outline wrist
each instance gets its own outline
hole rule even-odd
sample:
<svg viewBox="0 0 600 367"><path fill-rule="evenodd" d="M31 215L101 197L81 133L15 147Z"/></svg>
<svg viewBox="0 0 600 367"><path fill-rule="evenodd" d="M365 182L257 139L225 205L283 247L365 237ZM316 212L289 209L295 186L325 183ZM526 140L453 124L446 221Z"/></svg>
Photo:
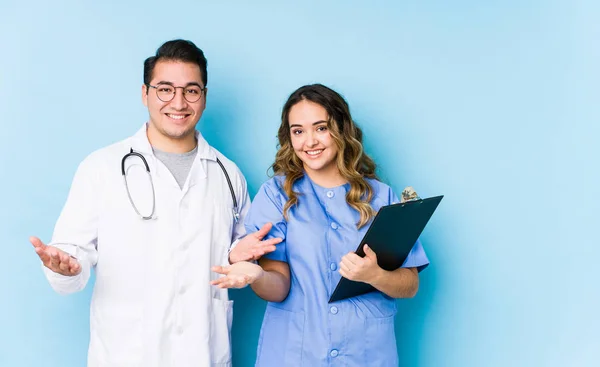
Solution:
<svg viewBox="0 0 600 367"><path fill-rule="evenodd" d="M378 266L377 266L368 284L372 285L372 286L376 287L380 284L382 284L385 280L387 271L386 271Z"/></svg>

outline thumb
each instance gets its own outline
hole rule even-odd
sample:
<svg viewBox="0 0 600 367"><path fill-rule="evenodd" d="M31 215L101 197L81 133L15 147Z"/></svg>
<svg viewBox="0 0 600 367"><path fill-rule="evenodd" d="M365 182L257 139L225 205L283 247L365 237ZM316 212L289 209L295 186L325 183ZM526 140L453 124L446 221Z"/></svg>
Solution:
<svg viewBox="0 0 600 367"><path fill-rule="evenodd" d="M259 239L261 239L267 235L270 231L272 227L272 223L269 222L267 223L261 227L261 229L254 233L256 234L253 235Z"/></svg>
<svg viewBox="0 0 600 367"><path fill-rule="evenodd" d="M366 244L364 246L364 250L365 254L367 257L372 259L377 260L377 257L375 252Z"/></svg>
<svg viewBox="0 0 600 367"><path fill-rule="evenodd" d="M34 236L31 236L29 239L29 240L34 247L37 248L42 248L45 246L43 242L38 238Z"/></svg>

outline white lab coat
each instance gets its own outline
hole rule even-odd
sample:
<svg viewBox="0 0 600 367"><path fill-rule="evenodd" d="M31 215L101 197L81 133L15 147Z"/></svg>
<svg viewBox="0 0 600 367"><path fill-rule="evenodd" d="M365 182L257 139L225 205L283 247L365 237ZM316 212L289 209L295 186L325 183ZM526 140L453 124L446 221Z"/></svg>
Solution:
<svg viewBox="0 0 600 367"><path fill-rule="evenodd" d="M75 292L84 288L90 276L91 268L95 268L96 280L91 304L88 367L144 367L231 366L230 334L232 319L232 304L226 291L211 286L209 282L219 276L209 270L213 264L226 264L230 245L244 234L243 220L250 204L245 180L238 167L213 148L197 132L198 152L182 190L170 172L152 153L144 125L133 137L94 152L81 163L74 178L67 201L57 222L51 244L68 252L79 260L83 270L77 277L65 277L43 268L53 289L62 294ZM150 168L156 194L156 219L143 220L136 214L129 201L121 173L121 159L131 149L144 155ZM129 157L125 164L131 196L141 212L146 215L151 211L152 197L150 182L140 157ZM240 221L236 224L233 218L233 202L225 176L216 162L216 156L223 163L231 179L241 212Z"/></svg>

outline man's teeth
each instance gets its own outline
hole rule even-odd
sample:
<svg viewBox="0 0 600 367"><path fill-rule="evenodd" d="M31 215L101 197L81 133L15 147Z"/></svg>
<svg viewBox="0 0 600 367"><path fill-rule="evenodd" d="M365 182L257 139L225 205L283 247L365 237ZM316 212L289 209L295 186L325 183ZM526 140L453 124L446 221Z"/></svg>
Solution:
<svg viewBox="0 0 600 367"><path fill-rule="evenodd" d="M316 155L320 154L323 150L317 150L315 151L307 151L305 152L309 155Z"/></svg>
<svg viewBox="0 0 600 367"><path fill-rule="evenodd" d="M186 115L179 115L167 114L170 118L177 119L182 119L186 117Z"/></svg>

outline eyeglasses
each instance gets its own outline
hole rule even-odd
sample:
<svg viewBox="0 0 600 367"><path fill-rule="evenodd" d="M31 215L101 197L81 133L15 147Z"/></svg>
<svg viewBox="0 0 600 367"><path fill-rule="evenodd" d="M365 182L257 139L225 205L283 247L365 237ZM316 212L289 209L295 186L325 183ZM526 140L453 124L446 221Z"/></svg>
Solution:
<svg viewBox="0 0 600 367"><path fill-rule="evenodd" d="M191 103L195 103L201 98L205 88L201 87L197 85L191 85L184 87L176 87L172 85L164 83L162 83L155 86L147 84L148 87L156 89L157 97L163 102L168 102L172 101L176 93L176 89L180 88L182 89L185 100Z"/></svg>

